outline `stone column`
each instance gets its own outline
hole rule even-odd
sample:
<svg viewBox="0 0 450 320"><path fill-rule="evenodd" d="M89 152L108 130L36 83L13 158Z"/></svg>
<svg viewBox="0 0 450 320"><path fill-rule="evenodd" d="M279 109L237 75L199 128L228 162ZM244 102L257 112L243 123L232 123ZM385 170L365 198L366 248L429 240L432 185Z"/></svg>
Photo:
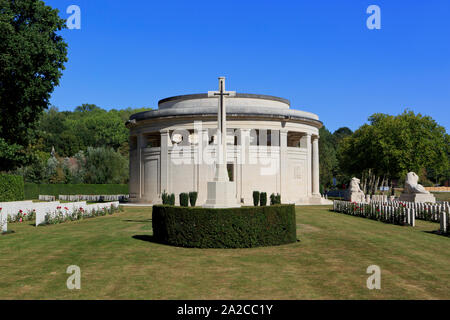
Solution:
<svg viewBox="0 0 450 320"><path fill-rule="evenodd" d="M195 160L198 167L198 179L197 183L198 199L198 203L202 203L206 201L207 193L207 182L210 180L208 168L209 166L207 161L208 153L208 129L201 126L201 124L197 127L198 141L198 146L197 144L198 149L197 156Z"/></svg>
<svg viewBox="0 0 450 320"><path fill-rule="evenodd" d="M144 180L143 173L143 154L142 150L144 143L144 138L142 133L137 134L137 148L138 168L138 174L139 178L138 185L138 198L140 201L143 195L143 178Z"/></svg>
<svg viewBox="0 0 450 320"><path fill-rule="evenodd" d="M166 129L160 131L161 136L160 159L161 163L160 166L161 170L160 177L161 180L160 185L160 191L161 195L165 190L166 193L170 193L169 187L168 174L170 164L169 163L168 151L169 141L169 131Z"/></svg>
<svg viewBox="0 0 450 320"><path fill-rule="evenodd" d="M280 130L280 148L279 146L280 154L280 166L279 170L280 182L280 193L282 201L288 199L287 190L288 190L287 181L287 173L288 175L287 168L287 131L285 130Z"/></svg>
<svg viewBox="0 0 450 320"><path fill-rule="evenodd" d="M307 195L309 198L312 194L312 157L311 134L307 132L306 136L306 140L307 158Z"/></svg>
<svg viewBox="0 0 450 320"><path fill-rule="evenodd" d="M246 175L248 165L250 164L250 155L249 151L250 139L250 129L241 129L238 138L238 147L239 149L237 161L237 168L240 173L237 178L237 182L238 188L237 192L239 199L243 198L246 205L252 205L252 196L245 192L247 191L246 184L248 183L249 177L247 173Z"/></svg>
<svg viewBox="0 0 450 320"><path fill-rule="evenodd" d="M312 168L313 196L320 196L320 190L319 163L319 137L317 136L313 138L312 149Z"/></svg>

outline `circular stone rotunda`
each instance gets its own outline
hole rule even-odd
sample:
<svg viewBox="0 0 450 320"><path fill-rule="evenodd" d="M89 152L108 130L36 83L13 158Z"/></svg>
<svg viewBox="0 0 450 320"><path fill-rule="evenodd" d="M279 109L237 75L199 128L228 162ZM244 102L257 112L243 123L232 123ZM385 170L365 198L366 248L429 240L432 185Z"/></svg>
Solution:
<svg viewBox="0 0 450 320"><path fill-rule="evenodd" d="M236 198L242 205L253 205L252 191L280 194L282 203L309 204L324 204L329 202L322 198L319 191L319 130L322 126L318 116L309 112L291 109L289 100L273 96L237 93L234 97L226 97L227 156L227 168L229 179L235 184ZM207 183L214 179L216 167L218 97L210 97L206 94L192 94L166 98L159 101L157 110L146 111L132 115L127 123L130 133L130 178L129 185L130 201L137 203L162 204L162 193L174 193L178 205L178 194L185 192L198 191L197 205L203 205L207 198Z"/></svg>

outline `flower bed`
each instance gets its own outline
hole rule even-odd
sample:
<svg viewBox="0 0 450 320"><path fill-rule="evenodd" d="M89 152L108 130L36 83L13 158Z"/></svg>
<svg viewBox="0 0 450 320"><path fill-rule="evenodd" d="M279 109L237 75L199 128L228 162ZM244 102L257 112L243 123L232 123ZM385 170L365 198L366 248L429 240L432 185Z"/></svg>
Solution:
<svg viewBox="0 0 450 320"><path fill-rule="evenodd" d="M58 206L56 211L45 214L44 222L40 223L45 225L52 224L56 224L63 223L69 221L73 221L96 217L101 216L111 215L119 211L123 210L121 207L111 204L97 209L87 210L85 208L81 207L71 210L67 207Z"/></svg>
<svg viewBox="0 0 450 320"><path fill-rule="evenodd" d="M387 223L399 225L406 225L415 226L415 216L411 209L401 206L396 207L392 206L372 203L370 204L342 201L335 200L333 203L333 211L346 214L370 219Z"/></svg>

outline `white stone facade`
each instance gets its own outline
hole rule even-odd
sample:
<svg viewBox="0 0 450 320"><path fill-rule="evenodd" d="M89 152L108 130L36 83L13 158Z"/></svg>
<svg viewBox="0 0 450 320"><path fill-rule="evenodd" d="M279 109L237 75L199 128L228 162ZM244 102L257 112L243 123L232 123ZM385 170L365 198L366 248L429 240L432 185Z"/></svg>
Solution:
<svg viewBox="0 0 450 320"><path fill-rule="evenodd" d="M273 193L279 193L283 203L308 204L320 204L328 202L321 197L319 191L319 129L322 125L317 115L307 112L290 109L289 101L276 97L246 94L239 94L227 100L227 164L231 181L235 184L236 199L244 205L253 205L252 191L266 192L268 197ZM208 98L207 94L199 94L168 98L159 102L159 109L140 113L131 116L126 126L130 129L130 178L129 189L131 202L155 204L161 203L162 192L174 193L178 204L178 195L183 192L198 191L197 205L202 205L206 202L207 192L207 182L214 178L215 173L217 116L217 98Z"/></svg>

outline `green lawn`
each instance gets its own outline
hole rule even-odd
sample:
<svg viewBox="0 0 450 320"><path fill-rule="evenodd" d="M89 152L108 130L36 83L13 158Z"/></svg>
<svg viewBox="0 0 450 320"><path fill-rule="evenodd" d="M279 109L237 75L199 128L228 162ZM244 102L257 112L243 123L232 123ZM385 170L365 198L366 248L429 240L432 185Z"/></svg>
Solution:
<svg viewBox="0 0 450 320"><path fill-rule="evenodd" d="M443 201L450 201L450 192L433 192L431 193L435 196L436 200Z"/></svg>
<svg viewBox="0 0 450 320"><path fill-rule="evenodd" d="M9 229L16 233L0 236L0 299L450 299L450 238L427 232L438 229L438 224L418 221L416 228L396 226L328 211L328 207L297 207L298 242L290 245L250 249L185 249L151 242L151 209L141 207L129 208L114 215L37 228L28 224L9 224ZM381 266L381 290L366 289L367 267L373 264ZM78 265L81 269L81 290L68 290L66 268L70 265Z"/></svg>

